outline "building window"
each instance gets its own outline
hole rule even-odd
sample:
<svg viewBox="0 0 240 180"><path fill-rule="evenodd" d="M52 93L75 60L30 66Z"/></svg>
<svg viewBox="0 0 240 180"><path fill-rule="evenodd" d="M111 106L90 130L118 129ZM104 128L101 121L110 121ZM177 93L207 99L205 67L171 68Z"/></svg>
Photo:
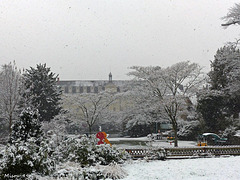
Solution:
<svg viewBox="0 0 240 180"><path fill-rule="evenodd" d="M69 87L67 86L65 86L64 92L67 93L69 93Z"/></svg>
<svg viewBox="0 0 240 180"><path fill-rule="evenodd" d="M73 86L72 89L72 93L76 93L76 86Z"/></svg>
<svg viewBox="0 0 240 180"><path fill-rule="evenodd" d="M79 92L82 93L83 93L83 87L81 85L79 88Z"/></svg>
<svg viewBox="0 0 240 180"><path fill-rule="evenodd" d="M98 93L98 87L94 87L94 93Z"/></svg>
<svg viewBox="0 0 240 180"><path fill-rule="evenodd" d="M87 93L90 93L91 91L91 87L89 86L87 86Z"/></svg>

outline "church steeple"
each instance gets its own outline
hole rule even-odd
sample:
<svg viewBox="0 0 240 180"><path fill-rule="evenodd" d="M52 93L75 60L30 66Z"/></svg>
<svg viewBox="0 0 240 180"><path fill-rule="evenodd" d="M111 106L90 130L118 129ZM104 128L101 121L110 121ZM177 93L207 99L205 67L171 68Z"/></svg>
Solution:
<svg viewBox="0 0 240 180"><path fill-rule="evenodd" d="M113 82L112 81L112 73L110 71L109 76L109 83Z"/></svg>

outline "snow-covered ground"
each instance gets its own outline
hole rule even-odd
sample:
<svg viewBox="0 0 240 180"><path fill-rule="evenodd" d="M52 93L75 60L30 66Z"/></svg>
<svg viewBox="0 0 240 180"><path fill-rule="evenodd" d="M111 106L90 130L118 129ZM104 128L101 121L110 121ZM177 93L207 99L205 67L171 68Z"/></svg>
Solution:
<svg viewBox="0 0 240 180"><path fill-rule="evenodd" d="M125 164L120 165L127 175L123 180L182 180L180 179L189 180L240 180L240 156L228 156L230 157L209 158L187 159L174 159L163 161L159 160L151 161L142 160L130 161ZM119 143L114 145L120 148L148 148L144 144L149 141L147 137L140 138L108 138L111 143ZM157 140L152 142L152 146L163 147L172 147L175 145L165 140ZM81 167L76 163L66 163L62 165L64 169L70 170L78 172ZM196 142L192 141L179 141L179 147L196 146ZM39 177L40 180L52 180L55 178L47 177ZM104 169L108 167L102 166L98 166ZM93 167L93 169L97 169L97 167ZM4 146L0 146L0 149Z"/></svg>
<svg viewBox="0 0 240 180"><path fill-rule="evenodd" d="M164 180L172 180L170 179L178 180L182 179L187 180L192 180L190 179L196 180L200 179L201 180L240 180L240 169L239 171L240 163L240 155L235 157L230 157L210 158L188 159L178 160L156 161L147 162L145 161L135 161L131 164L127 164L123 166L124 170L128 173L128 176L122 180L155 180L159 179Z"/></svg>
<svg viewBox="0 0 240 180"><path fill-rule="evenodd" d="M235 180L240 180L240 169L239 171L240 163L240 156L232 157L209 158L187 159L177 160L155 161L145 162L147 161L135 161L131 164L127 164L123 166L124 170L129 174L124 180L155 180L159 179L164 180L164 179L169 180L173 179L175 180L182 179L186 179L223 180L229 180L227 179ZM116 146L119 148L148 148L144 144L149 141L146 136L141 138L109 138L109 141L113 143L113 144L117 142ZM175 143L170 143L170 141L162 140L157 140L152 142L152 146L159 147L173 147ZM191 141L178 141L179 147L183 147L196 146L197 142ZM134 141L136 143L130 143ZM135 144L139 143L139 145Z"/></svg>

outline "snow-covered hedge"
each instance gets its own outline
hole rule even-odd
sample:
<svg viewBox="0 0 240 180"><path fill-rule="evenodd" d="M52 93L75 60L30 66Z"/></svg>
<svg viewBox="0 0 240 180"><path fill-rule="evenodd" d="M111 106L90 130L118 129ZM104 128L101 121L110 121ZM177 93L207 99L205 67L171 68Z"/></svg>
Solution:
<svg viewBox="0 0 240 180"><path fill-rule="evenodd" d="M116 166L116 164L122 163L130 156L123 150L117 150L116 148L109 145L97 145L97 138L93 136L89 137L83 136L80 138L67 138L61 141L59 146L55 147L54 142L48 139L42 140L40 144L36 143L38 140L33 137L24 141L20 139L12 141L12 143L7 145L3 153L3 156L0 161L0 179L7 179L11 178L20 179L38 179L34 177L40 176L56 178L70 178L72 177L76 179L100 179L108 177L117 177L116 178L123 177L124 173L121 170L120 166ZM103 167L100 169L96 168L99 166ZM68 164L75 164L73 166Z"/></svg>
<svg viewBox="0 0 240 180"><path fill-rule="evenodd" d="M40 145L36 144L37 139L32 137L24 141L17 140L12 143L7 145L4 152L3 159L0 166L0 179L4 179L4 178L13 176L15 177L19 175L19 177L22 175L26 174L30 174L34 172L44 175L48 175L52 173L55 169L55 162L52 160L51 155L52 151L49 147L47 142L46 141L42 141Z"/></svg>
<svg viewBox="0 0 240 180"><path fill-rule="evenodd" d="M94 136L86 137L88 136L83 136L80 138L68 138L60 143L60 145L57 149L55 153L56 153L57 161L63 162L69 160L67 161L78 162L82 167L89 166L99 164L103 165L107 165L111 163L111 162L122 163L129 157L127 153L123 150L118 150L114 147L112 147L109 145L97 145L97 141L99 141Z"/></svg>
<svg viewBox="0 0 240 180"><path fill-rule="evenodd" d="M57 165L56 170L52 176L59 179L67 179L65 178L74 179L103 179L107 178L118 179L125 176L126 174L121 168L118 164L123 163L126 159L131 157L123 150L118 150L114 147L105 144L101 145L97 145L98 139L94 136L87 137L85 135L79 138L73 137L69 137L62 141L54 153L56 159Z"/></svg>
<svg viewBox="0 0 240 180"><path fill-rule="evenodd" d="M116 163L110 163L109 165L105 166L97 164L96 166L85 167L83 168L79 167L79 164L74 162L67 162L65 163L61 163L58 168L57 166L57 170L53 175L53 177L59 179L57 180L74 179L82 179L87 180L104 179L108 178L109 179L120 179L124 178L127 174L125 170L123 169L122 169L121 165L120 165Z"/></svg>
<svg viewBox="0 0 240 180"><path fill-rule="evenodd" d="M95 167L85 168L80 168L78 164L76 165L71 164L67 163L68 164L62 163L63 167L59 168L53 175L53 177L59 180L72 179L82 179L87 180L100 179L104 179L104 176L101 170L96 169Z"/></svg>

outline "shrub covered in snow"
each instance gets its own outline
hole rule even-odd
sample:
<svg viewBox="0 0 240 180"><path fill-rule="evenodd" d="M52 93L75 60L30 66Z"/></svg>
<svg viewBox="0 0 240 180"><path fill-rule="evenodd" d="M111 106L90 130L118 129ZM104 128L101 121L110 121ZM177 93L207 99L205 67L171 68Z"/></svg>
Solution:
<svg viewBox="0 0 240 180"><path fill-rule="evenodd" d="M41 125L38 120L38 116L37 111L32 111L29 107L21 113L20 117L13 126L12 136L3 153L0 162L0 179L7 179L11 178L20 179L33 179L38 176L42 176L46 175L57 178L66 177L73 177L77 179L99 179L104 177L102 170L91 168L91 166L100 165L107 165L113 162L118 163L124 162L124 159L127 159L128 155L125 151L118 150L110 145L97 145L98 139L94 136L86 137L88 136L83 136L80 138L66 138L57 143L53 139L51 135L49 139L43 137L41 129ZM74 168L64 167L62 169L61 165L68 162L78 164L78 169Z"/></svg>
<svg viewBox="0 0 240 180"><path fill-rule="evenodd" d="M144 160L148 161L151 160L165 160L166 158L166 152L164 148L154 147L149 147L147 150L148 152L146 156L145 155Z"/></svg>
<svg viewBox="0 0 240 180"><path fill-rule="evenodd" d="M108 166L107 165L103 171L104 177L114 179L121 179L125 177L126 175L127 177L127 172L120 167L122 166L120 166L116 163L110 163Z"/></svg>
<svg viewBox="0 0 240 180"><path fill-rule="evenodd" d="M23 141L27 141L30 137L35 137L39 142L43 135L43 133L41 130L41 125L38 119L39 115L37 110L32 110L29 106L29 108L24 109L21 113L17 121L13 124L12 129L12 133L10 139L11 142L17 140Z"/></svg>
<svg viewBox="0 0 240 180"><path fill-rule="evenodd" d="M179 128L180 126L178 133L179 140L180 139L185 140L196 140L196 137L203 132L201 132L201 125L199 121L193 121L189 122L185 122L179 123Z"/></svg>
<svg viewBox="0 0 240 180"><path fill-rule="evenodd" d="M79 139L73 138L69 138L61 142L61 144L58 148L56 152L60 153L56 156L61 158L57 159L62 162L67 160L80 163L82 167L94 165L98 163L103 165L107 165L111 163L112 162L122 163L124 160L128 158L128 154L125 151L121 150L117 150L116 148L112 147L109 145L97 145L97 141L99 141L94 136L86 137L88 136L83 136Z"/></svg>
<svg viewBox="0 0 240 180"><path fill-rule="evenodd" d="M118 150L110 145L97 145L98 140L94 136L86 137L88 136L83 136L79 138L67 138L61 142L54 153L57 163L58 161L56 170L52 176L59 179L67 179L65 178L72 179L103 179L107 178L118 179L125 176L126 173L122 170L120 166L116 165L119 163L123 163L129 156L125 151Z"/></svg>
<svg viewBox="0 0 240 180"><path fill-rule="evenodd" d="M71 162L64 162L66 163L62 163L58 166L56 171L53 175L53 177L59 179L59 180L70 179L82 179L86 180L105 179L119 179L123 178L127 175L126 171L122 169L122 168L119 164L115 163L110 163L109 165L105 166L97 164L96 166L85 167L83 168L79 166L79 163Z"/></svg>
<svg viewBox="0 0 240 180"><path fill-rule="evenodd" d="M42 174L49 174L54 168L54 163L49 157L50 150L48 146L47 142L43 141L42 135L43 134L40 128L41 126L38 120L38 111L31 110L31 108L25 108L21 113L18 119L12 127L12 133L10 139L10 143L6 147L2 154L2 158L0 168L0 175L1 179L8 179L10 178L21 179L21 176L24 175L29 174L35 171Z"/></svg>
<svg viewBox="0 0 240 180"><path fill-rule="evenodd" d="M230 126L228 127L223 131L220 132L220 135L224 137L228 137L233 136L236 134L236 130L237 128L233 126Z"/></svg>
<svg viewBox="0 0 240 180"><path fill-rule="evenodd" d="M40 174L47 175L52 173L55 169L55 162L52 160L51 155L52 152L48 145L47 141L42 141L39 146L36 143L36 138L31 137L33 138L30 138L25 141L18 140L13 142L12 144L8 144L6 147L0 169L0 177L2 178L10 176L13 176L27 174L31 174L32 172L36 172Z"/></svg>
<svg viewBox="0 0 240 180"><path fill-rule="evenodd" d="M66 167L63 167L57 170L53 175L53 177L59 180L71 179L75 180L76 179L87 180L104 179L104 174L103 176L102 170L94 168L95 167L87 168L80 168L78 164L77 166L79 167L74 167L72 163L69 167L67 163L67 167L65 164Z"/></svg>
<svg viewBox="0 0 240 180"><path fill-rule="evenodd" d="M238 127L234 126L230 126L228 127L223 131L218 134L221 136L227 138L227 140L226 144L231 145L239 145L240 143L240 138L237 134L239 130L238 131Z"/></svg>
<svg viewBox="0 0 240 180"><path fill-rule="evenodd" d="M34 172L47 175L52 173L55 168L55 163L51 157L52 151L50 147L50 143L44 140L42 131L41 130L41 125L38 119L38 110L31 110L31 108L25 108L21 113L18 119L13 126L9 145L8 143L3 154L3 159L0 166L0 172L1 178L6 178L8 177L21 175L30 174Z"/></svg>

